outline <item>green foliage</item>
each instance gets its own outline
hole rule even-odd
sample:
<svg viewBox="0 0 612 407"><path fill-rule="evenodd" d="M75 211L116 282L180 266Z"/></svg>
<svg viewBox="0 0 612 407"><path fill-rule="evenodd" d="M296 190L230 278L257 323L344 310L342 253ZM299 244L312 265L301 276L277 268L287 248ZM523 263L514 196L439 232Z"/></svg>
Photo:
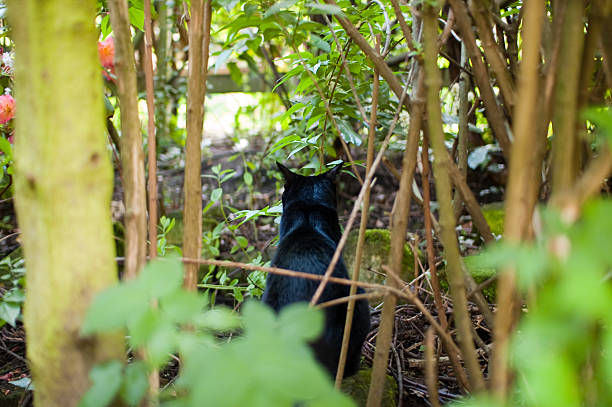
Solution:
<svg viewBox="0 0 612 407"><path fill-rule="evenodd" d="M0 327L6 323L14 327L17 321L21 316L21 311L25 298L24 288L25 276L24 259L19 256L7 256L0 261Z"/></svg>
<svg viewBox="0 0 612 407"><path fill-rule="evenodd" d="M265 305L252 301L244 304L242 318L223 308L207 308L205 298L182 288L182 267L178 261L159 260L148 264L137 278L108 289L97 296L88 311L82 330L84 335L123 329L127 331L130 346L144 349L148 357L146 362L136 362L125 366L119 361L110 361L91 370L92 386L80 403L81 407L107 407L117 396L128 405L137 405L145 394L148 373L154 368L160 368L168 361L171 353L177 353L182 360L182 369L174 389L162 392L160 396L163 406L199 406L203 405L226 406L291 406L298 402L306 406L351 406L350 399L335 391L327 374L315 361L307 342L313 340L322 332L323 312L309 308L306 304L296 304L285 309L277 316ZM241 334L230 341L217 339L225 332L235 331L241 327ZM232 383L232 390L228 392L227 383Z"/></svg>
<svg viewBox="0 0 612 407"><path fill-rule="evenodd" d="M586 205L580 220L572 225L565 223L559 214L550 209L543 211L544 236L532 245L515 245L501 243L486 251L479 260L481 264L499 268L511 266L517 271L519 286L525 291L530 288L537 290L536 298L529 308L529 312L523 319L513 339L512 360L517 372L515 399L512 405L539 406L611 405L612 401L612 359L608 351L612 345L612 287L609 280L612 267L612 253L609 249L608 235L612 229L612 200L597 200ZM472 405L489 405L481 401Z"/></svg>

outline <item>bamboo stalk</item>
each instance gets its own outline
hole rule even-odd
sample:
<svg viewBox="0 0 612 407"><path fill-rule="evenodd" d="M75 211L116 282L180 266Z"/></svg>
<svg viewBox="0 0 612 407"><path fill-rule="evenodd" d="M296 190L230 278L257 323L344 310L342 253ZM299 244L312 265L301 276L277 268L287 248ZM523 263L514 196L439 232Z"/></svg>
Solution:
<svg viewBox="0 0 612 407"><path fill-rule="evenodd" d="M444 138L439 95L441 80L437 62L438 51L436 46L437 30L436 18L438 10L426 4L423 10L424 66L426 74L428 127L434 154L434 173L436 189L440 210L440 217L441 237L445 250L447 261L447 273L454 303L453 310L462 354L468 373L471 390L477 392L484 389L484 382L475 350L472 336L471 323L467 307L467 302L464 279L460 264L460 254L457 239L455 233L455 222L451 199L451 186L448 171L449 165L448 154L444 145Z"/></svg>

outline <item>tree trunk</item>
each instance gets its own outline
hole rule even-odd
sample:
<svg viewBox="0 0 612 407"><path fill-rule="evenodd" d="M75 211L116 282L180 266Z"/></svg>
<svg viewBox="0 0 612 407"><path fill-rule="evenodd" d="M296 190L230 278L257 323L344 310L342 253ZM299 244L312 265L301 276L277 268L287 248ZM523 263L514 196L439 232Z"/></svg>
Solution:
<svg viewBox="0 0 612 407"><path fill-rule="evenodd" d="M27 268L27 289L24 322L28 337L27 352L35 385L34 401L37 406L76 406L89 386L89 370L95 363L123 357L122 335L80 337L80 326L90 302L96 293L117 280L109 206L112 188L112 171L105 142L101 72L97 57L96 42L97 36L94 24L95 1L67 0L14 0L9 2L9 12L17 51L16 88L19 104L16 127L15 168L15 193L17 214L22 235Z"/></svg>

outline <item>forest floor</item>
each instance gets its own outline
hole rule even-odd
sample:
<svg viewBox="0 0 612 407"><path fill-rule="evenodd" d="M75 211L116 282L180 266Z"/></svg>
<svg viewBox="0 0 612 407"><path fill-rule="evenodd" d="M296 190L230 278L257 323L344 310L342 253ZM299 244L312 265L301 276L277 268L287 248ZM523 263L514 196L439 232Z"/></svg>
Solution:
<svg viewBox="0 0 612 407"><path fill-rule="evenodd" d="M399 405L405 407L430 405L424 378L424 337L429 324L423 314L412 305L400 302L396 309L394 331L388 371L399 386ZM210 174L214 165L222 164L223 169L233 168L237 174L224 185L224 204L227 208L256 209L274 205L280 197L276 189L276 180L265 173L254 174L253 191L240 187L239 180L243 179L243 158L255 157L261 146L241 152L237 159L229 160L236 153L229 142L221 142L208 147L208 156L203 162L202 174ZM31 392L8 383L29 377L25 351L25 333L20 321L16 328L6 324L0 328L0 406L30 406L32 401ZM387 228L398 185L398 181L386 166L377 171L376 181L371 194L371 210L368 222L368 228ZM182 173L171 160L161 164L159 172L162 207L161 215L169 216L179 212L181 207ZM276 227L271 220L257 223L257 229L247 223L240 228L241 232L266 260L273 252L271 242L277 233ZM461 396L461 391L448 359L442 357L438 367L438 381L440 401L444 404ZM341 176L340 189L339 216L341 225L345 225L360 187L359 183L347 174ZM491 336L477 307L472 306L472 317L480 338L477 351L484 371L486 371ZM468 215L459 217L458 228L463 254L470 254L478 250L481 239L473 229ZM421 252L425 253L425 239L422 209L413 199L410 213L409 230ZM371 330L363 347L364 365L371 366L378 330L381 307L373 308ZM481 172L469 172L468 181L473 191L493 190L498 191L496 180ZM9 229L0 229L0 259L20 245L16 236L5 237L18 231ZM233 244L232 236L223 234L219 243L220 259L242 260L229 253ZM161 374L162 386L170 385L178 372L178 363L173 360ZM416 291L433 316L437 313L433 303L431 292L422 285ZM113 200L114 218L121 218L122 209L120 188L116 188ZM16 225L14 211L10 202L1 202L9 219L5 218L2 222ZM206 198L218 185L215 180L204 177L203 193ZM502 199L499 192L479 197L483 203ZM446 296L447 317L452 324L452 300ZM401 156L399 152L391 161L397 168L401 168ZM233 305L233 298L223 298L220 293L216 301ZM421 258L422 271L427 270L426 259ZM417 172L416 181L421 186L420 178ZM432 199L436 198L432 187ZM441 246L435 247L440 252Z"/></svg>

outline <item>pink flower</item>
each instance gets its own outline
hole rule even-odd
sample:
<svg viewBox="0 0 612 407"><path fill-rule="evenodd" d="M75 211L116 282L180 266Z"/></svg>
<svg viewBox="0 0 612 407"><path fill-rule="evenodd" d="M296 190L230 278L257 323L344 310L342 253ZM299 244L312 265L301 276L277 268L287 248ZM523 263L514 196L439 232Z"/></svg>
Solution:
<svg viewBox="0 0 612 407"><path fill-rule="evenodd" d="M100 61L103 67L111 70L114 66L114 42L113 37L109 36L104 41L98 42L98 53Z"/></svg>
<svg viewBox="0 0 612 407"><path fill-rule="evenodd" d="M0 124L5 124L13 118L15 114L15 101L13 97L9 94L0 95Z"/></svg>

